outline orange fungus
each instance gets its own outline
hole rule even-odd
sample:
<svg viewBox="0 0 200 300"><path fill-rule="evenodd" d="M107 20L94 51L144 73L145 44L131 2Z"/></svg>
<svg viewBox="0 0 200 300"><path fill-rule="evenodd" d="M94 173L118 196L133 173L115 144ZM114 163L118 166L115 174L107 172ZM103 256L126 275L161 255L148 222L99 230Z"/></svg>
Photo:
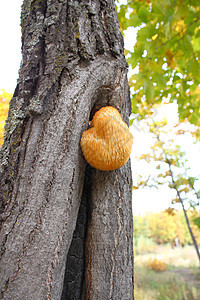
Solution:
<svg viewBox="0 0 200 300"><path fill-rule="evenodd" d="M95 113L91 123L92 127L87 130L83 132L80 143L81 145L82 151L87 162L93 167L100 170L104 171L108 171L113 170L119 168L125 164L128 160L130 156L133 140L132 134L130 132L128 127L125 122L123 122L122 118L118 110L110 106L106 106L108 107L103 107Z"/></svg>

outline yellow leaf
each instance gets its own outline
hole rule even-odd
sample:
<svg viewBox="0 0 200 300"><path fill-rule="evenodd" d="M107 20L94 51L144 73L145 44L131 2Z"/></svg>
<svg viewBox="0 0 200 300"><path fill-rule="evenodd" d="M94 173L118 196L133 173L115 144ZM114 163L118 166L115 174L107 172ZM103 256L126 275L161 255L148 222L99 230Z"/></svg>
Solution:
<svg viewBox="0 0 200 300"><path fill-rule="evenodd" d="M156 35L152 36L152 40L156 40L156 39L158 36L158 34L154 34Z"/></svg>
<svg viewBox="0 0 200 300"><path fill-rule="evenodd" d="M174 26L174 31L178 33L179 31L181 37L182 36L184 35L186 31L186 27L184 21L185 20L181 20L177 22L176 22Z"/></svg>
<svg viewBox="0 0 200 300"><path fill-rule="evenodd" d="M165 53L167 59L167 63L170 68L173 69L176 67L176 61L174 57L175 57L175 54L169 49L167 49Z"/></svg>
<svg viewBox="0 0 200 300"><path fill-rule="evenodd" d="M137 190L138 188L138 187L133 185L132 188L132 190Z"/></svg>
<svg viewBox="0 0 200 300"><path fill-rule="evenodd" d="M6 120L8 112L10 99L12 98L12 94L7 93L5 90L0 90L0 147L1 147L3 143L4 131L5 120Z"/></svg>

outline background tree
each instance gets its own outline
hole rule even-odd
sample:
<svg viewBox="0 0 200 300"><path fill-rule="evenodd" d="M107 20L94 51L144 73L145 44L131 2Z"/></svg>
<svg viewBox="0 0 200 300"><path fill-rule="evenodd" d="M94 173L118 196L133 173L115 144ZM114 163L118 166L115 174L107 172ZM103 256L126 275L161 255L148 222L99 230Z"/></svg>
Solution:
<svg viewBox="0 0 200 300"><path fill-rule="evenodd" d="M118 24L114 1L97 0L93 1L51 0L23 0L21 21L22 31L22 51L23 57L17 86L10 104L4 143L1 151L0 188L1 236L0 286L2 299L23 299L27 298L44 299L124 299L133 299L133 270L131 194L131 182L130 163L115 171L103 172L91 168L86 164L80 149L80 138L96 110L103 106L110 105L118 108L127 124L130 111L129 89L127 79L127 64L124 57L123 41Z"/></svg>
<svg viewBox="0 0 200 300"><path fill-rule="evenodd" d="M152 171L153 176L150 174L146 180L144 178L138 185L152 186L156 186L164 184L175 191L175 196L173 200L172 199L172 204L180 203L182 207L187 225L189 231L195 248L200 262L200 255L198 247L190 222L187 212L186 206L188 202L193 209L198 209L198 215L199 213L199 208L198 206L199 202L196 196L196 190L193 191L195 179L197 182L197 178L188 176L187 172L188 172L184 155L184 152L181 151L179 146L174 143L173 134L172 129L170 132L167 122L155 122L152 120L148 123L149 127L149 131L153 134L154 142L153 146L151 148L151 153L144 154L140 157L148 162L154 161L157 175ZM173 213L173 209L171 207L167 210L169 214ZM167 228L166 227L163 233L167 232ZM176 236L172 236L173 241ZM167 226L171 224L166 222ZM180 131L176 128L177 133ZM172 232L171 228L169 232ZM161 231L158 235L161 235Z"/></svg>
<svg viewBox="0 0 200 300"><path fill-rule="evenodd" d="M176 245L180 246L184 246L188 244L192 245L193 243L186 222L183 211L181 210L174 210L173 214L169 214L165 209L165 211L155 212L149 212L142 216L134 216L134 228L135 254L141 254L147 252L153 252L158 244L165 245L170 243L173 248ZM191 227L198 245L200 244L200 233L198 227L191 222ZM193 212L191 209L186 212L191 220ZM179 239L178 240L178 244L175 243L175 238Z"/></svg>

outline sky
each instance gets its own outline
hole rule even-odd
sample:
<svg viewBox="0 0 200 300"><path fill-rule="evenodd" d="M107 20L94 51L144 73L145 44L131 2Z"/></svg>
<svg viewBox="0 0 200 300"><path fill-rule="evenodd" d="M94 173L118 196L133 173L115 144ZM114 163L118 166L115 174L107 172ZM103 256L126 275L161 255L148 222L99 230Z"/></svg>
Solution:
<svg viewBox="0 0 200 300"><path fill-rule="evenodd" d="M0 7L1 14L0 23L0 39L1 43L0 52L0 89L4 89L8 92L13 93L16 86L21 59L21 38L20 17L22 0L5 0L7 1L0 0ZM133 214L144 214L150 211L159 211L168 208L172 195L170 190L165 187L161 187L159 190L153 189L149 189L137 190L133 192ZM141 149L148 149L151 142L148 136L143 133L137 125L132 127L131 130L134 135L134 139L132 157L140 153ZM199 175L199 167L197 163L197 160L199 156L199 148L195 147L191 147L191 143L185 142L185 148L190 157L193 171L195 175ZM177 107L169 107L170 113L168 112L166 108L160 110L159 117L167 117L169 122L177 122ZM125 42L125 46L127 49L134 46L136 39L136 34L129 29L126 33ZM136 160L132 159L132 166L133 174L141 171L137 168L141 168L141 167Z"/></svg>

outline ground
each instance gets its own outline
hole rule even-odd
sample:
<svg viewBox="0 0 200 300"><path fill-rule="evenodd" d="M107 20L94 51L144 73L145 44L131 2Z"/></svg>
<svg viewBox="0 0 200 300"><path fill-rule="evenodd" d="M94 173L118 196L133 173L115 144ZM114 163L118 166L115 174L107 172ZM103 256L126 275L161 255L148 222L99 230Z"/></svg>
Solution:
<svg viewBox="0 0 200 300"><path fill-rule="evenodd" d="M196 289L200 289L200 271L199 269L199 274L197 270L186 268L179 268L181 269L176 269L172 271L171 272L175 274L177 276L179 276L182 281L186 283L189 287L193 287L193 285Z"/></svg>
<svg viewBox="0 0 200 300"><path fill-rule="evenodd" d="M170 246L158 246L153 253L147 253L140 255L136 255L135 260L135 299L138 300L200 300L200 272L198 260L194 249L192 246L182 247L175 249L171 249ZM146 267L149 261L156 258L165 263L167 267L165 271L161 272L157 272L151 269Z"/></svg>

